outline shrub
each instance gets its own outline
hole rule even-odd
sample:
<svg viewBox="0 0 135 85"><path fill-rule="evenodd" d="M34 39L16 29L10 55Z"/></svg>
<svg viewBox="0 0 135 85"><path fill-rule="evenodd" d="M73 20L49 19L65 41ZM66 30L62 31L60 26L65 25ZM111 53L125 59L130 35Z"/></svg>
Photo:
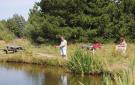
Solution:
<svg viewBox="0 0 135 85"><path fill-rule="evenodd" d="M0 22L0 39L5 41L9 41L15 38L14 34L8 30L4 24Z"/></svg>

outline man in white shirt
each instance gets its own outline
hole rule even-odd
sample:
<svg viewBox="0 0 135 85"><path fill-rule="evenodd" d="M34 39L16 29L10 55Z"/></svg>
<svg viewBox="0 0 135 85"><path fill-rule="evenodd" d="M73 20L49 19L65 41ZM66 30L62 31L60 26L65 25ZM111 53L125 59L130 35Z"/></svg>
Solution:
<svg viewBox="0 0 135 85"><path fill-rule="evenodd" d="M67 42L62 35L61 40L61 44L58 46L56 46L60 48L61 55L62 57L66 57L67 55Z"/></svg>

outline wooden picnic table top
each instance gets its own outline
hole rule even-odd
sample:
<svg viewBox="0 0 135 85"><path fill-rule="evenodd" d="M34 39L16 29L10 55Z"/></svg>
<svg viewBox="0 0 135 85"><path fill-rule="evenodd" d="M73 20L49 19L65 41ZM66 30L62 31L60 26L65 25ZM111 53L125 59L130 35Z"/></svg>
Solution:
<svg viewBox="0 0 135 85"><path fill-rule="evenodd" d="M16 53L15 52L26 50L25 49L24 50L22 46L14 45L7 45L6 48L2 49L0 49L1 50L2 50L7 54L10 52Z"/></svg>
<svg viewBox="0 0 135 85"><path fill-rule="evenodd" d="M18 48L23 46L13 45L8 45L5 47L14 48Z"/></svg>

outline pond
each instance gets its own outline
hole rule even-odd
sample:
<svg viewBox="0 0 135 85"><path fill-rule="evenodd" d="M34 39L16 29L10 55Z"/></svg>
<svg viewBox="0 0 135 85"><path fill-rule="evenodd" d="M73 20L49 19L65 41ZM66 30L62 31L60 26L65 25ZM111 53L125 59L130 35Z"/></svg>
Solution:
<svg viewBox="0 0 135 85"><path fill-rule="evenodd" d="M95 76L90 75L88 76L83 76L83 77L80 75L67 73L66 70L61 68L48 66L31 65L23 64L19 64L3 63L5 64L0 64L0 85L101 85L102 83L101 78L98 76L93 75Z"/></svg>

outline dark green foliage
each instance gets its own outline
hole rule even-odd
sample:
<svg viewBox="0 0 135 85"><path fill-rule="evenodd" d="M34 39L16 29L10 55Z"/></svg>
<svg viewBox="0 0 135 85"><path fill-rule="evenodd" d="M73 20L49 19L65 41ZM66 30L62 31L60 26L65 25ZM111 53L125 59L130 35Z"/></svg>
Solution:
<svg viewBox="0 0 135 85"><path fill-rule="evenodd" d="M41 0L40 2L36 4L32 10L30 12L30 16L28 22L28 24L26 30L27 34L31 40L42 43L46 41L53 41L57 42L57 39L59 35L63 35L64 36L70 41L88 42L92 42L93 40L97 39L103 42L108 42L108 41L116 39L122 36L126 37L129 41L135 41L134 34L135 36L134 28L135 30L135 1L133 0Z"/></svg>
<svg viewBox="0 0 135 85"><path fill-rule="evenodd" d="M12 18L8 19L6 23L7 28L12 32L18 37L19 37L19 38L23 36L23 33L26 22L24 18L23 17L18 15L19 14L14 14Z"/></svg>
<svg viewBox="0 0 135 85"><path fill-rule="evenodd" d="M14 34L9 31L7 27L6 29L6 21L1 21L0 24L0 40L9 41L15 38Z"/></svg>

